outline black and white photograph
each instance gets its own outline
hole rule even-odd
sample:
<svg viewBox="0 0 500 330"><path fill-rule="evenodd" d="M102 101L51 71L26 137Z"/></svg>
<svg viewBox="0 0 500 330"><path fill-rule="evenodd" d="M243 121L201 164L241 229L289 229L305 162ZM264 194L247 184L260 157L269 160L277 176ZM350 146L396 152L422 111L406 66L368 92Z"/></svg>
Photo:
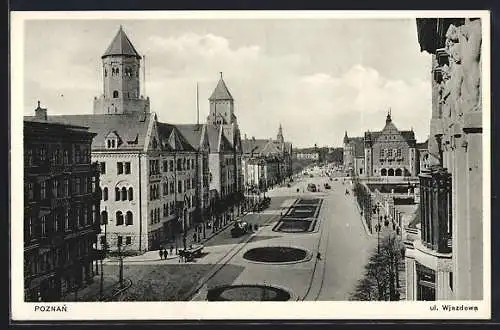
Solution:
<svg viewBox="0 0 500 330"><path fill-rule="evenodd" d="M76 12L13 12L11 18L11 210L11 267L12 317L19 320L194 319L356 319L485 319L490 317L491 284L490 271L490 17L488 11L304 12L269 11L255 12L150 12L144 11Z"/></svg>

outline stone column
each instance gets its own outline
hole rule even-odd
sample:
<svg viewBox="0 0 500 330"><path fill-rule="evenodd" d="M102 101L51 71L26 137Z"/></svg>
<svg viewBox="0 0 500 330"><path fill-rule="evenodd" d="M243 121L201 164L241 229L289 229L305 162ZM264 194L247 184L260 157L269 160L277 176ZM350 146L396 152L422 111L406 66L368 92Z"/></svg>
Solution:
<svg viewBox="0 0 500 330"><path fill-rule="evenodd" d="M473 112L464 114L464 131L466 135L461 147L467 154L466 170L467 200L468 201L466 217L469 243L470 265L470 295L469 299L480 300L483 298L483 203L482 160L483 153L482 144L482 112Z"/></svg>
<svg viewBox="0 0 500 330"><path fill-rule="evenodd" d="M469 203L467 196L468 187L467 182L468 173L467 162L467 154L466 149L461 146L465 140L464 135L455 132L453 144L454 166L452 174L452 196L453 218L453 242L452 247L454 263L454 281L456 284L454 291L456 300L466 300L471 298L471 268L472 264L470 252L470 232L467 214Z"/></svg>
<svg viewBox="0 0 500 330"><path fill-rule="evenodd" d="M406 300L411 301L416 301L416 296L415 292L416 284L415 259L408 257L407 256L405 261L406 265L406 271Z"/></svg>

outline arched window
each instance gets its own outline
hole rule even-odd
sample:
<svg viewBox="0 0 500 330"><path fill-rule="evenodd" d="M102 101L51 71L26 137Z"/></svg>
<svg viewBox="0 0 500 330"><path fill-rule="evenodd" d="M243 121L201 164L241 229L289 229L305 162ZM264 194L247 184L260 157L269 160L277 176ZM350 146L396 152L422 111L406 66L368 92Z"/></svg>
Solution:
<svg viewBox="0 0 500 330"><path fill-rule="evenodd" d="M122 199L121 197L122 201L128 200L127 199L127 189L124 187L122 187L121 193L122 195Z"/></svg>
<svg viewBox="0 0 500 330"><path fill-rule="evenodd" d="M117 211L116 214L116 223L117 227L119 225L123 225L123 215L121 211Z"/></svg>
<svg viewBox="0 0 500 330"><path fill-rule="evenodd" d="M387 176L387 171L384 167L381 171L381 176Z"/></svg>
<svg viewBox="0 0 500 330"><path fill-rule="evenodd" d="M115 75L115 71L116 72L114 67L113 69L112 67L112 75Z"/></svg>
<svg viewBox="0 0 500 330"><path fill-rule="evenodd" d="M133 200L133 189L131 186L128 190L128 200L131 201Z"/></svg>
<svg viewBox="0 0 500 330"><path fill-rule="evenodd" d="M119 68L116 68L116 74L119 75Z"/></svg>
<svg viewBox="0 0 500 330"><path fill-rule="evenodd" d="M104 72L104 77L107 77L107 70L105 67Z"/></svg>
<svg viewBox="0 0 500 330"><path fill-rule="evenodd" d="M133 215L131 211L127 211L126 216L126 225L133 225Z"/></svg>
<svg viewBox="0 0 500 330"><path fill-rule="evenodd" d="M101 224L103 225L107 225L108 221L108 216L107 211L102 211L101 214Z"/></svg>
<svg viewBox="0 0 500 330"><path fill-rule="evenodd" d="M103 192L103 199L104 201L108 200L108 188L106 187L104 187Z"/></svg>
<svg viewBox="0 0 500 330"><path fill-rule="evenodd" d="M396 168L395 175L398 176L402 176L402 170L398 168L397 170Z"/></svg>
<svg viewBox="0 0 500 330"><path fill-rule="evenodd" d="M118 201L120 200L120 190L117 186L115 189L115 200Z"/></svg>
<svg viewBox="0 0 500 330"><path fill-rule="evenodd" d="M113 98L118 98L119 93L117 93L119 92L115 90L114 92L113 90Z"/></svg>
<svg viewBox="0 0 500 330"><path fill-rule="evenodd" d="M394 171L392 168L388 170L388 176L394 176Z"/></svg>

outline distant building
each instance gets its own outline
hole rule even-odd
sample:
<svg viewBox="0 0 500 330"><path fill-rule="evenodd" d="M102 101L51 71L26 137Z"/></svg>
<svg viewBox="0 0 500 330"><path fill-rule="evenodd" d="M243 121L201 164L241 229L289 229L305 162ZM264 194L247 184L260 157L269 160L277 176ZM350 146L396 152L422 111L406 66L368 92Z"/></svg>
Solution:
<svg viewBox="0 0 500 330"><path fill-rule="evenodd" d="M46 122L46 109L42 109L39 104L35 117L24 120L24 267L25 301L44 302L59 301L61 297L78 287L84 286L93 276L93 248L100 230L99 213L100 203L99 180L99 170L96 164L91 164L91 144L95 134L88 131L86 127L71 126Z"/></svg>
<svg viewBox="0 0 500 330"><path fill-rule="evenodd" d="M418 174L418 169L419 163L415 135L413 130L407 131L401 131L397 129L392 120L390 112L386 116L386 122L384 128L380 131L370 132L372 131L365 132L364 137L359 137L349 138L346 131L344 138L344 153L343 160L345 169L352 170L357 176L374 177L416 177Z"/></svg>
<svg viewBox="0 0 500 330"><path fill-rule="evenodd" d="M284 141L282 126L280 125L278 130L277 139L256 139L253 137L250 139L245 138L242 142L243 150L243 165L244 183L248 188L253 187L263 189L279 183L292 175L292 143Z"/></svg>
<svg viewBox="0 0 500 330"><path fill-rule="evenodd" d="M317 161L320 159L320 155L319 152L298 152L295 154L295 158L299 160L310 160Z"/></svg>

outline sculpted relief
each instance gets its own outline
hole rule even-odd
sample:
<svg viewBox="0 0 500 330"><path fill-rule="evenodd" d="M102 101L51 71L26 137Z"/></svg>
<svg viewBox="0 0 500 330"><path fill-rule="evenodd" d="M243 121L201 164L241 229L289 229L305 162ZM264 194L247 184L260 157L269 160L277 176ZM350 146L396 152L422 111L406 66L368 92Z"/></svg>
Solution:
<svg viewBox="0 0 500 330"><path fill-rule="evenodd" d="M448 118L454 122L461 114L481 110L481 36L481 24L480 20L466 20L465 24L459 27L450 25L446 34L445 50L449 57L449 66L442 66L443 80L440 87L440 100L443 118Z"/></svg>

